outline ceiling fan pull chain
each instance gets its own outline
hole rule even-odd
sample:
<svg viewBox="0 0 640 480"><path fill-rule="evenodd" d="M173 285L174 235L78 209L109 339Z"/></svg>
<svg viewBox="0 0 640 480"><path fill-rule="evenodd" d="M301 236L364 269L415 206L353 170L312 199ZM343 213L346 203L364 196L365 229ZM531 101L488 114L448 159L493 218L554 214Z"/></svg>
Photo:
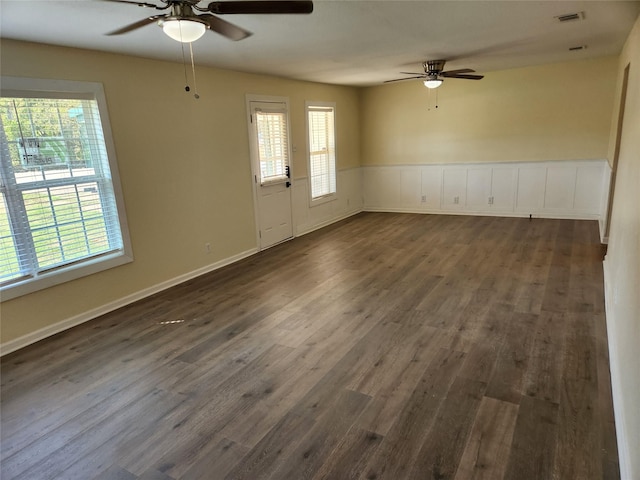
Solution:
<svg viewBox="0 0 640 480"><path fill-rule="evenodd" d="M195 99L199 99L200 97L198 93L198 91L195 72L194 59L193 54L192 43L189 43L190 54L191 60L192 73L193 77L194 89L194 97Z"/></svg>
<svg viewBox="0 0 640 480"><path fill-rule="evenodd" d="M427 101L428 105L427 111L431 111L431 101L432 91L434 91L433 93L435 96L434 108L437 109L438 107L438 90L436 89L428 89L428 97Z"/></svg>
<svg viewBox="0 0 640 480"><path fill-rule="evenodd" d="M188 92L190 91L190 87L188 84L187 70L185 54L184 49L184 43L181 43L182 55L183 64L185 81L185 91Z"/></svg>

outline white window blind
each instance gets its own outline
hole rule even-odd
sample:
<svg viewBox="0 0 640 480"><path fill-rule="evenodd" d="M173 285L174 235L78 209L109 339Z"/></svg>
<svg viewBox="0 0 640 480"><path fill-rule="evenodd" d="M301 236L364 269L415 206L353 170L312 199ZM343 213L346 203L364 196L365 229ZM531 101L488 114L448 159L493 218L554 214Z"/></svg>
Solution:
<svg viewBox="0 0 640 480"><path fill-rule="evenodd" d="M261 184L267 182L286 177L286 169L289 164L288 154L287 123L287 116L286 111L272 111L256 110L255 115L256 126L258 137L258 150L260 165Z"/></svg>
<svg viewBox="0 0 640 480"><path fill-rule="evenodd" d="M106 256L125 253L125 245L107 150L97 100L89 93L59 92L53 93L20 91L15 93L3 91L0 100L0 135L1 145L0 172L0 287L4 289L13 285L38 280L69 268L76 269L84 263L95 263Z"/></svg>
<svg viewBox="0 0 640 480"><path fill-rule="evenodd" d="M309 144L309 159L311 194L312 200L334 194L336 190L335 151L335 123L334 116L335 110L333 106L307 105Z"/></svg>

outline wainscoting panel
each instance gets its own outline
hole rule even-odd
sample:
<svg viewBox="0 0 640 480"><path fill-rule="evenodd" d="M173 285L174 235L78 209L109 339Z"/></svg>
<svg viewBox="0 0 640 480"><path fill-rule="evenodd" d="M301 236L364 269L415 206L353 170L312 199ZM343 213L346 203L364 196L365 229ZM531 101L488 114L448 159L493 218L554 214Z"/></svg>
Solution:
<svg viewBox="0 0 640 480"><path fill-rule="evenodd" d="M430 210L435 210L440 208L440 205L442 193L442 167L438 166L425 166L423 167L416 167L416 170L420 172L421 180L421 188L420 207Z"/></svg>
<svg viewBox="0 0 640 480"><path fill-rule="evenodd" d="M515 211L525 214L528 212L536 212L541 211L544 207L546 173L546 169L534 166L523 166L518 169L517 191Z"/></svg>
<svg viewBox="0 0 640 480"><path fill-rule="evenodd" d="M464 208L466 204L466 199L468 179L468 172L467 168L443 168L442 185L442 199L441 208L448 210L459 210Z"/></svg>
<svg viewBox="0 0 640 480"><path fill-rule="evenodd" d="M421 199L420 193L422 189L421 177L420 170L410 169L400 171L400 187L399 198L400 206L414 209L420 207Z"/></svg>
<svg viewBox="0 0 640 480"><path fill-rule="evenodd" d="M337 171L337 194L335 198L329 201L311 206L308 177L298 177L292 182L293 190L293 204L294 226L295 236L302 235L362 211L363 207L362 181L360 167Z"/></svg>
<svg viewBox="0 0 640 480"><path fill-rule="evenodd" d="M465 205L468 209L476 211L482 211L487 208L490 208L490 201L492 189L492 169L481 167L471 167L467 169L466 196L466 201ZM466 188L463 184L460 188Z"/></svg>
<svg viewBox="0 0 640 480"><path fill-rule="evenodd" d="M560 211L567 211L571 210L573 203L575 188L577 170L574 165L547 166L545 191L544 208L547 212Z"/></svg>
<svg viewBox="0 0 640 480"><path fill-rule="evenodd" d="M606 192L609 186L609 171L606 159L577 161L490 163L476 164L395 166L372 166L362 167L362 189L364 196L364 210L374 211L472 214L502 216L534 216L556 218L601 219L606 209Z"/></svg>
<svg viewBox="0 0 640 480"><path fill-rule="evenodd" d="M606 173L605 165L584 165L577 168L576 177L576 188L574 196L574 210L579 211L590 212L600 210L602 199L602 195L598 196L597 192L602 192L605 183L604 181Z"/></svg>
<svg viewBox="0 0 640 480"><path fill-rule="evenodd" d="M385 207L394 208L399 208L400 204L399 200L401 187L400 186L401 172L406 171L408 168L382 167L371 169L364 169L362 174L365 205L370 205L371 207L385 209ZM405 194L410 195L410 192Z"/></svg>
<svg viewBox="0 0 640 480"><path fill-rule="evenodd" d="M496 212L503 211L509 212L514 210L517 187L518 169L515 167L492 167L491 186L491 193L490 206L491 210Z"/></svg>

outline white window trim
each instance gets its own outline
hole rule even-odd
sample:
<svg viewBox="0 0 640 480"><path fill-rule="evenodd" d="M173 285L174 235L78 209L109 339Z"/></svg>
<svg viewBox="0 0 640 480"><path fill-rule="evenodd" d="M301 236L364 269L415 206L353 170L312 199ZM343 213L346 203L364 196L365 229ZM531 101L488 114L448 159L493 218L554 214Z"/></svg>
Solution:
<svg viewBox="0 0 640 480"><path fill-rule="evenodd" d="M310 156L309 128L308 111L309 107L329 107L333 109L334 115L334 151L337 152L337 125L336 102L310 101L305 101L305 120L306 142L306 157L308 173L307 177L308 189L309 207L317 206L329 202L337 200L339 188L338 182L337 155L336 156L335 175L336 191L332 193L315 198L312 197L312 185Z"/></svg>
<svg viewBox="0 0 640 480"><path fill-rule="evenodd" d="M66 266L41 274L37 277L15 282L2 287L0 294L0 300L5 301L99 272L134 261L126 217L125 206L120 182L116 156L103 86L101 83L62 80L40 79L3 76L1 80L1 96L20 95L32 95L36 92L40 92L44 96L50 96L52 92L75 95L80 94L91 94L96 101L98 106L111 175L123 246L120 252L107 254Z"/></svg>

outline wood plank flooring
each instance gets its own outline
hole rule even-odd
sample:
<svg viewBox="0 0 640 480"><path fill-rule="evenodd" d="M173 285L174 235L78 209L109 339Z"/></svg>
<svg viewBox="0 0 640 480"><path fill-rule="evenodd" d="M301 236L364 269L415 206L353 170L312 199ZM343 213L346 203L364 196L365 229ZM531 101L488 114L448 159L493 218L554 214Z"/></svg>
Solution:
<svg viewBox="0 0 640 480"><path fill-rule="evenodd" d="M360 479L505 479L522 480L619 478L611 396L603 296L602 254L596 221L364 213L193 280L35 344L2 358L1 479L164 480L193 479Z"/></svg>

